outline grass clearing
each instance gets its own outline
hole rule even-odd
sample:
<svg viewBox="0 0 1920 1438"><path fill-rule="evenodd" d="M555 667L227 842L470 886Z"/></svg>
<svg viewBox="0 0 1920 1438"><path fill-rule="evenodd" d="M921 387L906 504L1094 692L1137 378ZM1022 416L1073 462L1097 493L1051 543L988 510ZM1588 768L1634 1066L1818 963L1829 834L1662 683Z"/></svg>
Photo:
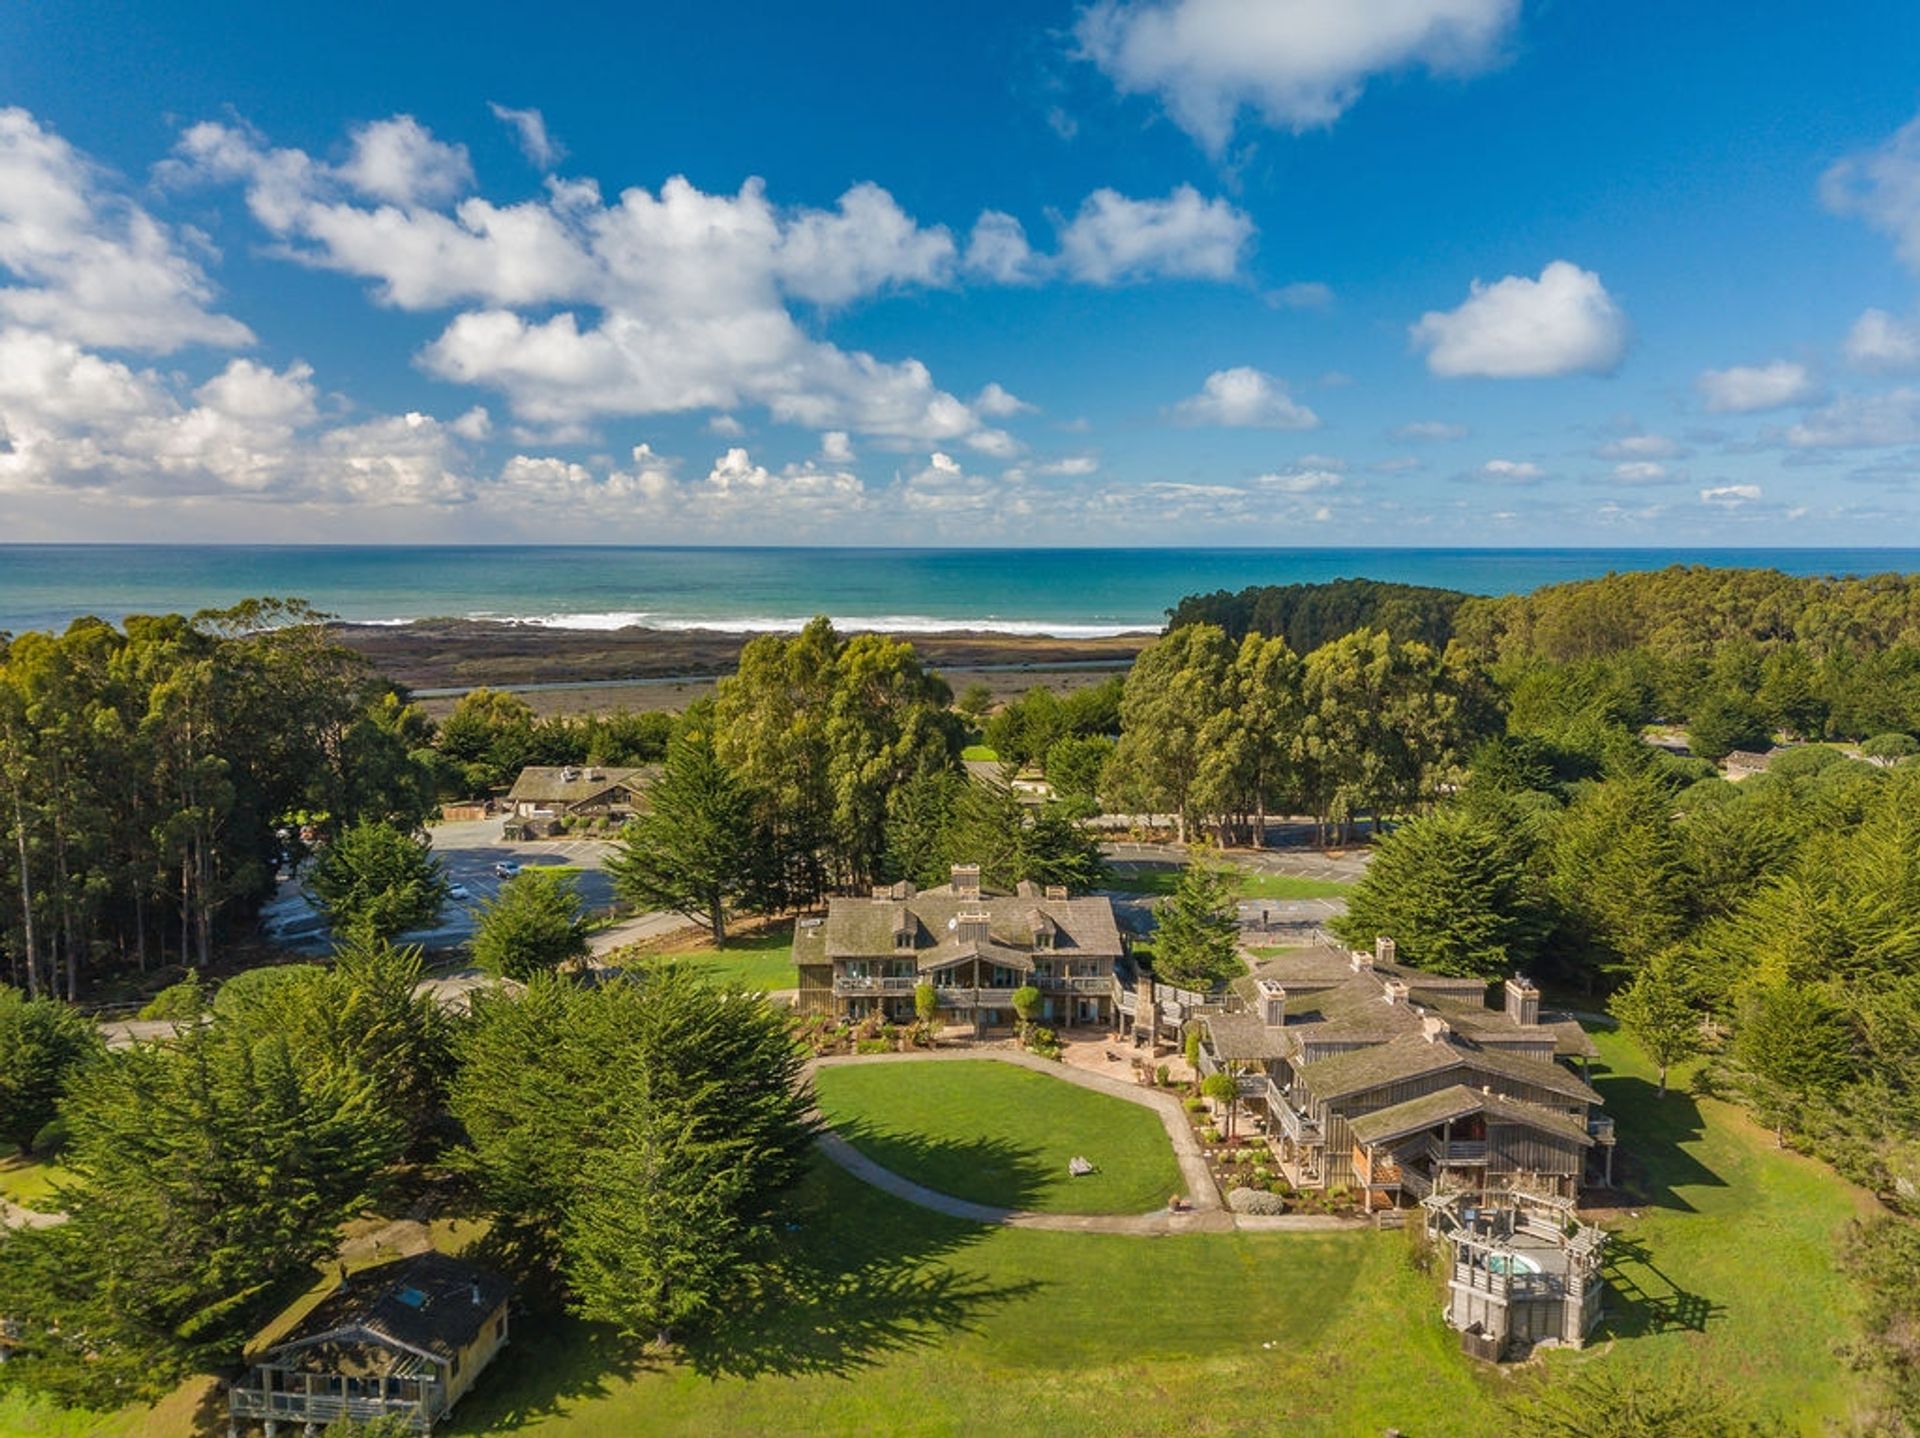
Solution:
<svg viewBox="0 0 1920 1438"><path fill-rule="evenodd" d="M938 1192L984 1204L1059 1213L1136 1214L1163 1207L1169 1195L1183 1190L1181 1177L1161 1120L1152 1110L1031 1070L992 1060L830 1066L815 1073L820 1106L828 1121L873 1161ZM1099 1171L1076 1179L1067 1172L1068 1161L1084 1154Z"/></svg>
<svg viewBox="0 0 1920 1438"><path fill-rule="evenodd" d="M963 747L960 756L962 761L983 762L998 762L999 756L996 750L984 744L976 744Z"/></svg>
<svg viewBox="0 0 1920 1438"><path fill-rule="evenodd" d="M698 967L716 980L763 992L797 988L798 976L793 958L791 928L783 924L776 928L729 937L725 949L715 949L710 944L699 948L684 948L685 938L680 939L681 947L662 952L636 951L633 956L636 962L648 963L670 958Z"/></svg>
<svg viewBox="0 0 1920 1438"><path fill-rule="evenodd" d="M1587 1350L1500 1372L1472 1364L1440 1321L1437 1281L1410 1266L1405 1234L1194 1234L1158 1239L979 1227L904 1205L823 1164L794 1198L778 1287L743 1294L714 1332L675 1361L624 1350L603 1330L569 1319L530 1315L442 1432L540 1438L623 1438L627 1435L878 1434L1217 1435L1284 1432L1297 1438L1345 1438L1395 1427L1421 1438L1474 1438L1510 1430L1500 1398L1588 1364L1660 1366L1679 1361L1722 1378L1811 1438L1849 1411L1858 1388L1832 1350L1850 1336L1846 1292L1832 1265L1834 1233L1870 1200L1815 1162L1779 1150L1735 1108L1682 1093L1656 1100L1651 1069L1621 1037L1597 1034L1603 1056L1596 1082L1618 1120L1636 1203L1607 1221L1645 1254L1620 1250L1607 1328ZM65 1415L0 1394L0 1433L38 1438L187 1438L181 1402L105 1416Z"/></svg>
<svg viewBox="0 0 1920 1438"><path fill-rule="evenodd" d="M13 1156L0 1160L0 1197L24 1208L46 1211L59 1207L52 1192L55 1184L71 1181L71 1175L52 1160L16 1152Z"/></svg>

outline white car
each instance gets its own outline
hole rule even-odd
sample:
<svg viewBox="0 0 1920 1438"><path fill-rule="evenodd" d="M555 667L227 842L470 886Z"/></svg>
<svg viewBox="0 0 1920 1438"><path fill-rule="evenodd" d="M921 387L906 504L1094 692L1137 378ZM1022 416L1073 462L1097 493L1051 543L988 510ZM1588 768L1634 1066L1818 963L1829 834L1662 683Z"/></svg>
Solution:
<svg viewBox="0 0 1920 1438"><path fill-rule="evenodd" d="M448 900L463 902L470 900L471 894L466 885L459 883L455 883L449 886L447 893Z"/></svg>
<svg viewBox="0 0 1920 1438"><path fill-rule="evenodd" d="M512 879L521 872L521 864L510 860L497 862L493 867L493 873L498 877L504 880Z"/></svg>

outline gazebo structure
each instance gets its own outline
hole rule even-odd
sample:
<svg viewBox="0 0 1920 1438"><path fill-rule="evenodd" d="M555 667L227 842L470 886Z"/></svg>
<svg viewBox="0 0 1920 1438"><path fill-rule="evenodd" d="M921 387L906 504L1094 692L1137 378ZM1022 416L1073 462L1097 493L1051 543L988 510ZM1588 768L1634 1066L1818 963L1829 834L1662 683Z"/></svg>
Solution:
<svg viewBox="0 0 1920 1438"><path fill-rule="evenodd" d="M1447 1322L1461 1333L1463 1349L1490 1362L1524 1355L1541 1342L1580 1348L1598 1320L1604 1283L1601 1272L1608 1238L1607 1231L1576 1219L1572 1200L1555 1195L1508 1192L1492 1197L1461 1192L1435 1193L1423 1201L1428 1234L1445 1243L1449 1260Z"/></svg>

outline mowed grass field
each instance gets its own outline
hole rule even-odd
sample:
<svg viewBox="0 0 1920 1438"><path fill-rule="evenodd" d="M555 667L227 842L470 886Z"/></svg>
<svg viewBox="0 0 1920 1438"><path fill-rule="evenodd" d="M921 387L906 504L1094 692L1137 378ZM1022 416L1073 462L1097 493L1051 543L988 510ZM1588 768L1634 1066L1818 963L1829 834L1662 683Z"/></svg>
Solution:
<svg viewBox="0 0 1920 1438"><path fill-rule="evenodd" d="M1138 1214L1164 1207L1170 1195L1182 1191L1181 1176L1160 1118L1147 1108L994 1059L887 1063L826 1067L815 1073L820 1107L830 1124L875 1162L935 1191L994 1206L1061 1213ZM1077 1155L1090 1159L1097 1172L1076 1178L1068 1172L1068 1160Z"/></svg>
<svg viewBox="0 0 1920 1438"><path fill-rule="evenodd" d="M59 1206L53 1196L53 1187L58 1182L67 1181L68 1175L55 1163L44 1158L30 1157L17 1151L10 1156L0 1159L0 1197L25 1208L43 1210Z"/></svg>
<svg viewBox="0 0 1920 1438"><path fill-rule="evenodd" d="M1659 1368L1682 1362L1720 1378L1809 1438L1850 1411L1859 1389L1833 1350L1850 1335L1847 1292L1832 1268L1837 1233L1869 1200L1817 1164L1782 1150L1731 1106L1678 1094L1656 1100L1651 1071L1619 1037L1604 1033L1598 1085L1618 1119L1635 1201L1607 1222L1621 1232L1607 1325L1591 1347L1506 1371L1474 1365L1440 1321L1438 1280L1410 1263L1407 1235L1383 1232L1184 1235L1156 1239L979 1227L891 1200L823 1163L796 1196L776 1280L740 1294L711 1334L671 1360L620 1349L605 1332L569 1319L531 1315L443 1432L571 1438L759 1433L963 1435L987 1432L1058 1435L1267 1434L1344 1438L1397 1428L1419 1438L1474 1438L1510 1430L1501 1400L1588 1364ZM191 1429L163 1426L164 1407L82 1420L0 1397L0 1432L46 1438L172 1438ZM928 1117L927 1140L970 1128Z"/></svg>
<svg viewBox="0 0 1920 1438"><path fill-rule="evenodd" d="M767 931L731 937L723 950L708 945L696 948L680 948L658 953L648 952L637 956L637 962L648 963L674 959L698 967L716 980L763 992L797 988L798 976L792 954L792 936L790 926L783 924Z"/></svg>

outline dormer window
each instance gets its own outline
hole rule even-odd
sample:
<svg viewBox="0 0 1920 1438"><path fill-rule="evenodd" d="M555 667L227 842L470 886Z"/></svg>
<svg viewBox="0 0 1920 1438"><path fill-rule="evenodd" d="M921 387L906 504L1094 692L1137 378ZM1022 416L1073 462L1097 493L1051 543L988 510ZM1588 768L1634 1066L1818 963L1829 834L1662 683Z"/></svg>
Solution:
<svg viewBox="0 0 1920 1438"><path fill-rule="evenodd" d="M1054 935L1052 929L1046 926L1036 930L1033 937L1033 945L1036 950L1051 950L1054 946Z"/></svg>
<svg viewBox="0 0 1920 1438"><path fill-rule="evenodd" d="M914 934L912 929L908 928L895 931L894 936L894 949L899 950L911 950L914 946Z"/></svg>

